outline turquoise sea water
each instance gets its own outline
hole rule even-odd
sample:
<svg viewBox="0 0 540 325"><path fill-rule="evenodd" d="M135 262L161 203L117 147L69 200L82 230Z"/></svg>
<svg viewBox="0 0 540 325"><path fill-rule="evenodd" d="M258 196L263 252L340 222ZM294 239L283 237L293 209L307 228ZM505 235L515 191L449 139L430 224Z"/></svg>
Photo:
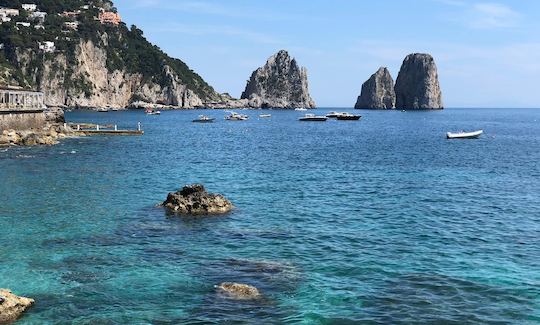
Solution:
<svg viewBox="0 0 540 325"><path fill-rule="evenodd" d="M300 112L272 111L272 119L257 119L259 112L248 110L249 122L226 122L223 111L203 112L218 118L215 124L191 124L200 111L174 111L148 117L139 111L102 113L76 112L66 114L70 121L113 123L132 128L141 120L146 133L143 137L91 137L66 140L56 147L15 148L0 152L0 286L36 299L37 303L18 323L24 324L245 324L292 323L319 324L540 324L540 109L449 109L439 112L359 111L365 117L359 122L298 123ZM192 182L204 183L209 191L223 193L238 207L228 216L193 219L171 216L155 205L166 198L167 193ZM236 301L217 295L213 286L227 280L257 285L265 297L255 301ZM478 140L445 140L445 131L484 129L487 135Z"/></svg>

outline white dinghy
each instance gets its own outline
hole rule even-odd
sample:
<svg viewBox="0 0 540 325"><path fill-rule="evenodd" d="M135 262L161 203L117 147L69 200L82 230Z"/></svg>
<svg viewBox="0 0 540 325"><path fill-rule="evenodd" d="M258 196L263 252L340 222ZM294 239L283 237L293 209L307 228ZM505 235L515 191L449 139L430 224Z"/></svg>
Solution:
<svg viewBox="0 0 540 325"><path fill-rule="evenodd" d="M464 131L456 133L448 132L447 135L447 139L476 139L480 137L483 133L483 130L477 130L479 131L469 132L464 132Z"/></svg>

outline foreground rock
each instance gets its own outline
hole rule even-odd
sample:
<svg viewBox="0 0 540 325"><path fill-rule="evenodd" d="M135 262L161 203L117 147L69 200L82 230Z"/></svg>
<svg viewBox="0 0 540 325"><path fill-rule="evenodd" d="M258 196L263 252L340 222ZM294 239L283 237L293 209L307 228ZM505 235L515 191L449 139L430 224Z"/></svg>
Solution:
<svg viewBox="0 0 540 325"><path fill-rule="evenodd" d="M256 108L315 108L315 103L310 96L308 88L307 69L299 67L295 59L291 58L287 51L281 50L276 54L269 58L265 65L253 72L241 97L242 100L247 100L249 107Z"/></svg>
<svg viewBox="0 0 540 325"><path fill-rule="evenodd" d="M428 54L413 53L407 56L403 63L397 79L395 87L396 99L396 108L401 109L443 109L442 96L438 78L437 68L434 60L432 56Z"/></svg>
<svg viewBox="0 0 540 325"><path fill-rule="evenodd" d="M34 300L29 298L21 297L14 295L10 290L4 289L0 289L0 323L5 323L12 322L18 319L22 313L28 309L34 302Z"/></svg>
<svg viewBox="0 0 540 325"><path fill-rule="evenodd" d="M62 125L48 125L40 129L18 130L5 130L0 133L0 146L26 146L49 145L53 145L58 144L59 140L70 136L74 136L72 129L69 127L65 127Z"/></svg>
<svg viewBox="0 0 540 325"><path fill-rule="evenodd" d="M394 82L389 71L386 67L381 67L378 71L371 76L362 86L361 94L358 98L355 108L358 109L395 109L396 97L394 90Z"/></svg>
<svg viewBox="0 0 540 325"><path fill-rule="evenodd" d="M169 193L165 202L163 202L163 206L176 213L188 215L208 215L225 214L232 210L233 206L232 203L223 196L219 194L208 193L202 184L194 184L192 185L184 186L182 189L174 193Z"/></svg>
<svg viewBox="0 0 540 325"><path fill-rule="evenodd" d="M234 299L243 300L247 300L256 299L260 297L261 295L259 291L256 287L250 285L237 283L225 282L217 286L216 287L220 293L224 294Z"/></svg>

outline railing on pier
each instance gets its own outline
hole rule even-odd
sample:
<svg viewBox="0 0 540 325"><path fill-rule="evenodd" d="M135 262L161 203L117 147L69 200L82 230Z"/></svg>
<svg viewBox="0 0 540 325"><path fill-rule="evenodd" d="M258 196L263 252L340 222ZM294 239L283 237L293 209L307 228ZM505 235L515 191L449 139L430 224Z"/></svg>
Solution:
<svg viewBox="0 0 540 325"><path fill-rule="evenodd" d="M5 89L0 89L0 112L6 113L27 112L40 112L44 111L45 107L44 101L44 97L43 93L39 92Z"/></svg>

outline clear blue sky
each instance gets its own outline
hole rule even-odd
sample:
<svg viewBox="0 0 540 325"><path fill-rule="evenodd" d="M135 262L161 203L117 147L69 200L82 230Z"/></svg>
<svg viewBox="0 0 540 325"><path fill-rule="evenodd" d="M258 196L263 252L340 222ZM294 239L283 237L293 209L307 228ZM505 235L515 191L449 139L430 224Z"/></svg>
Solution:
<svg viewBox="0 0 540 325"><path fill-rule="evenodd" d="M445 105L449 107L540 107L540 0L505 1L445 0L382 0L376 1L340 0L116 0L115 4L127 25L135 24L143 30L147 38L172 56L182 59L217 90L239 97L252 71L263 64L270 55L281 49L287 49L308 71L311 95L320 107L350 107L354 105L362 84L380 66L388 66L395 80L402 60L409 52L430 52L437 62Z"/></svg>

